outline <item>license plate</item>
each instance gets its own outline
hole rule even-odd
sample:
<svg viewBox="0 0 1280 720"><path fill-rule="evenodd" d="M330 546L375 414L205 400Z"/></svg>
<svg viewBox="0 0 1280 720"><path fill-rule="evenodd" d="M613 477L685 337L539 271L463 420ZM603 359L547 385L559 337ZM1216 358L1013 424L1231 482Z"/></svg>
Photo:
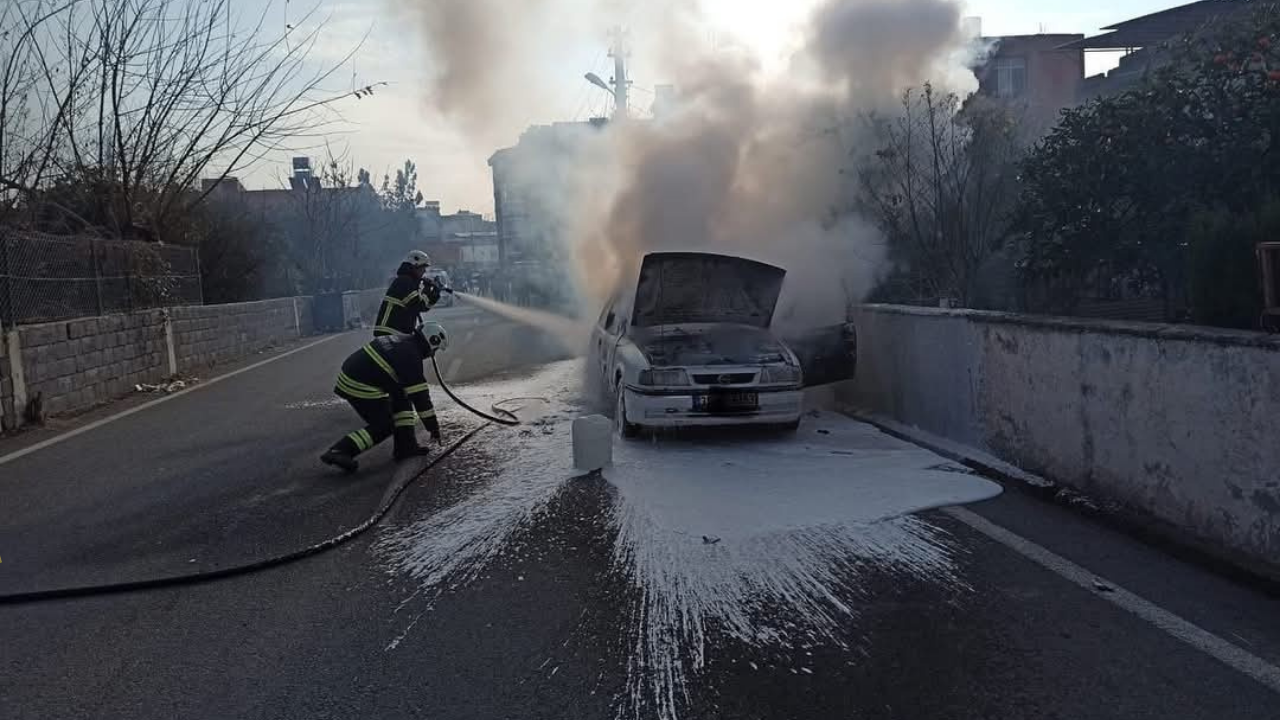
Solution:
<svg viewBox="0 0 1280 720"><path fill-rule="evenodd" d="M758 393L754 392L728 392L697 395L693 397L693 409L698 412L721 413L739 412L756 410L759 406Z"/></svg>

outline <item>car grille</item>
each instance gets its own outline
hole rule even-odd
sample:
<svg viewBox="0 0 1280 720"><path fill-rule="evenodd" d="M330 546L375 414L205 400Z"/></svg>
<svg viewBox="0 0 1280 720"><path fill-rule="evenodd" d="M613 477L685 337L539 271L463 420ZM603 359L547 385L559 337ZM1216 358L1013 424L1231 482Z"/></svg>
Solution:
<svg viewBox="0 0 1280 720"><path fill-rule="evenodd" d="M746 384L751 382L756 378L756 373L752 372L744 373L704 374L696 374L692 375L693 381L698 384L713 385L733 385Z"/></svg>

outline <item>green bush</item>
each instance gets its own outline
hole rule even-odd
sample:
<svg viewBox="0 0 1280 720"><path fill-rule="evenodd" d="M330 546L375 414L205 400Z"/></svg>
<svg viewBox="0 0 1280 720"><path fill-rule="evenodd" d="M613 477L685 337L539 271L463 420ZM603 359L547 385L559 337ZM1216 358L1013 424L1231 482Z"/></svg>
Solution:
<svg viewBox="0 0 1280 720"><path fill-rule="evenodd" d="M1256 252L1257 243L1280 237L1280 200L1273 199L1263 204L1255 213L1235 214L1221 207L1196 213L1190 219L1185 237L1187 249L1189 296L1192 321L1199 324L1246 329L1256 328L1263 303Z"/></svg>

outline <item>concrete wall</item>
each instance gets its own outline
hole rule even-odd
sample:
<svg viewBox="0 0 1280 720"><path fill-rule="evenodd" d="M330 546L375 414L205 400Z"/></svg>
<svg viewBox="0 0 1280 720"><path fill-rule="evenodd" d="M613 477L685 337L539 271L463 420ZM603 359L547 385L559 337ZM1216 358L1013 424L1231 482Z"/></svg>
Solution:
<svg viewBox="0 0 1280 720"><path fill-rule="evenodd" d="M13 397L14 390L8 349L7 334L0 327L0 433L6 433L15 430L18 424L18 416Z"/></svg>
<svg viewBox="0 0 1280 720"><path fill-rule="evenodd" d="M859 374L848 399L860 407L993 454L1024 469L1117 503L1155 529L1269 574L1280 575L1280 337L1184 326L1066 319L872 305L857 310Z"/></svg>
<svg viewBox="0 0 1280 720"><path fill-rule="evenodd" d="M343 294L344 314L347 320L347 327L357 327L362 324L372 326L376 324L376 313L386 293L385 288L377 288L363 291L349 292Z"/></svg>
<svg viewBox="0 0 1280 720"><path fill-rule="evenodd" d="M58 322L21 326L14 331L18 340L25 399L39 398L43 414L54 415L90 407L131 392L137 383L157 381L168 375L164 310L130 313ZM16 365L10 363L10 372Z"/></svg>
<svg viewBox="0 0 1280 720"><path fill-rule="evenodd" d="M310 326L302 326L293 297L256 302L221 305L178 307L170 309L177 369L179 373L198 375L216 365L296 339L311 332Z"/></svg>
<svg viewBox="0 0 1280 720"><path fill-rule="evenodd" d="M7 328L0 335L0 426L6 433L18 429L28 400L39 397L44 415L51 416L85 410L131 393L138 383L154 383L177 374L203 376L213 367L314 333L312 300L309 296L246 303L182 307ZM383 290L349 293L347 327L369 323Z"/></svg>

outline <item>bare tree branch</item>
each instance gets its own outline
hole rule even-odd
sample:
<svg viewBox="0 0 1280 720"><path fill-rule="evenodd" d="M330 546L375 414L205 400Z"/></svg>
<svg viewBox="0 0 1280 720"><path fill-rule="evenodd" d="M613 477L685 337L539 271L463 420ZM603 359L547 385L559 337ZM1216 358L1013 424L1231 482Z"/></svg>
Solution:
<svg viewBox="0 0 1280 720"><path fill-rule="evenodd" d="M246 26L231 15L231 0L184 1L180 0L14 0L0 9L0 179L0 213L31 206L56 186L61 207L73 207L115 235L129 235L142 226L161 237L180 237L183 217L208 196L194 185L216 165L218 181L238 172L268 152L282 151L328 129L333 121L330 105L371 92L381 83L329 95L320 89L359 47L335 64L318 65L308 58L320 39L324 21L313 22L315 10L293 23L310 31L268 30L269 7Z"/></svg>

